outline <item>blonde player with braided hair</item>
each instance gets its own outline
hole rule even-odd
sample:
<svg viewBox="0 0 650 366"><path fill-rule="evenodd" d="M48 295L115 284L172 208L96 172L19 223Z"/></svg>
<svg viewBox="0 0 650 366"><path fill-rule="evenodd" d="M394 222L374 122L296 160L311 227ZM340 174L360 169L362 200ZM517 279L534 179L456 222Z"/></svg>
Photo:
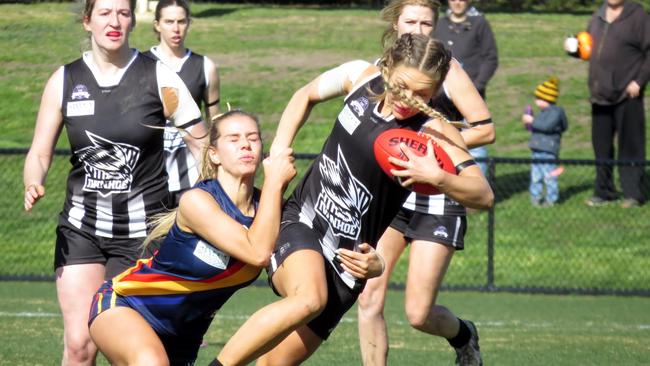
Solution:
<svg viewBox="0 0 650 366"><path fill-rule="evenodd" d="M263 161L265 177L261 192L254 187L255 174L262 160L262 141L257 117L241 110L232 110L214 119L209 130L209 145L205 150L202 174L195 186L183 194L178 208L159 219L156 227L147 238L147 243L162 235L166 236L155 256L138 261L136 265L105 282L93 298L89 323L91 337L99 349L113 364L144 365L193 365L196 358L201 341L215 314L234 292L254 281L264 266L268 264L279 228L282 196L287 184L296 174L290 147Z"/></svg>
<svg viewBox="0 0 650 366"><path fill-rule="evenodd" d="M421 106L435 94L445 76L451 55L443 44L425 36L406 34L397 40L394 46L386 51L383 64L386 83L378 67L363 61L352 61L325 72L295 92L284 110L270 152L272 157L289 147L315 104L346 94L343 107L323 148L283 207L282 224L268 271L272 288L284 298L261 309L250 317L228 342L212 365L244 365L258 358L258 365L297 365L308 359L330 335L349 308L353 306L367 279L381 275L384 265L383 260L373 248L410 192L383 172L374 157L373 142L385 130L401 128L430 133L432 139L446 150L455 165L471 160L458 130L450 124L431 117L411 105ZM485 208L493 204L493 193L477 166L470 166L456 175L444 172L437 164L431 147L427 156L418 157L403 146L408 161L395 161L403 170L396 172L408 182L432 184L470 207Z"/></svg>
<svg viewBox="0 0 650 366"><path fill-rule="evenodd" d="M428 196L412 193L406 201L378 242L376 250L384 257L386 268L381 276L369 280L359 298L358 307L358 327L361 352L364 366L386 366L388 351L388 332L383 313L385 298L391 274L403 252L410 246L404 305L406 316L411 326L419 331L445 338L456 352L456 365L480 365L482 361L478 341L478 333L473 323L459 318L446 307L436 304L439 289L455 252L464 249L464 238L467 226L465 207L453 197L443 194ZM471 80L458 61L451 59L449 70L440 91L426 107L432 107L451 119L468 121L460 133L468 147L476 147L495 142L495 130L487 106ZM407 33L430 35L436 27L440 4L437 0L391 0L381 12L381 18L389 24L382 38L383 47L390 47L393 39Z"/></svg>

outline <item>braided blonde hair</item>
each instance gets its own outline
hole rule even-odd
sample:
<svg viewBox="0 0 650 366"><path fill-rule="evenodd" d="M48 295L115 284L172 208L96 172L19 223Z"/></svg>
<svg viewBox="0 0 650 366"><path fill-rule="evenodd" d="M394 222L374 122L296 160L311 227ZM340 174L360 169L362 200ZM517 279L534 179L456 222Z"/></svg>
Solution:
<svg viewBox="0 0 650 366"><path fill-rule="evenodd" d="M440 119L444 122L456 125L463 125L464 122L450 121L442 114L419 99L410 97L403 88L390 82L390 74L400 65L415 68L430 77L434 82L434 94L439 89L449 70L451 58L451 53L442 42L423 35L415 34L404 34L389 48L385 52L378 64L385 86L385 91L376 98L381 99L385 98L387 93L393 94L409 106L417 109L432 118Z"/></svg>
<svg viewBox="0 0 650 366"><path fill-rule="evenodd" d="M239 109L234 109L213 117L208 129L209 143L202 149L202 157L198 180L199 182L204 180L217 178L218 165L213 164L209 157L209 148L217 146L217 141L221 134L219 127L222 122L234 116L244 116L249 118L255 122L259 132L260 126L258 117L252 114ZM153 241L166 235L173 225L176 219L177 210L176 208L167 212L161 213L153 216L149 225L153 227L143 243L141 247L145 248Z"/></svg>

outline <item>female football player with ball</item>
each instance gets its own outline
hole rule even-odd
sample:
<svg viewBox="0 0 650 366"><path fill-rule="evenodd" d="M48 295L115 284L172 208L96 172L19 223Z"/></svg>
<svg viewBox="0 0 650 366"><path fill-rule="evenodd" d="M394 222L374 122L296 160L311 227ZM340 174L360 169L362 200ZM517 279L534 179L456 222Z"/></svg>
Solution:
<svg viewBox="0 0 650 366"><path fill-rule="evenodd" d="M419 156L402 146L408 161L392 161L402 167L403 184L429 183L467 207L486 208L492 206L494 196L488 183L468 152L459 131L427 104L438 89L448 70L451 56L443 44L426 36L405 34L387 50L377 66L361 61L348 62L324 73L294 93L283 113L270 152L272 156L290 146L315 104L346 94L344 105L322 150L284 206L281 228L268 271L273 288L283 299L262 308L245 323L224 347L214 364L236 365L245 364L259 357L257 365L298 364L310 357L330 334L350 307L354 304L367 279L381 275L384 266L383 259L372 249L409 194L409 190L397 183L382 171L374 156L373 145L378 135L389 129L401 128L425 132L446 151L459 170L458 175L445 172L437 165L430 142L427 155Z"/></svg>

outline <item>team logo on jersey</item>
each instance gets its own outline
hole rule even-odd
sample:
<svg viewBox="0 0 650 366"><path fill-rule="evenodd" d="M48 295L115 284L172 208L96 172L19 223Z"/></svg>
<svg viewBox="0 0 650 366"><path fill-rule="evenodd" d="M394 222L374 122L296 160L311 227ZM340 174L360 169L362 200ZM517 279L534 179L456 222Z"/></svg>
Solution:
<svg viewBox="0 0 650 366"><path fill-rule="evenodd" d="M89 99L90 95L86 86L82 84L77 84L73 89L71 95L71 100Z"/></svg>
<svg viewBox="0 0 650 366"><path fill-rule="evenodd" d="M349 167L339 145L337 160L333 161L325 155L319 165L319 170L322 176L320 192L316 203L316 211L328 224L335 235L355 240L359 237L361 218L366 212L373 197L365 186L351 174Z"/></svg>
<svg viewBox="0 0 650 366"><path fill-rule="evenodd" d="M446 238L448 237L448 234L447 229L443 226L439 226L433 231L433 235L436 236Z"/></svg>
<svg viewBox="0 0 650 366"><path fill-rule="evenodd" d="M361 122L357 116L362 116L365 112L368 107L369 103L368 99L364 97L359 98L354 100L349 103L350 104L345 104L343 108L338 117L338 119L341 124L351 136Z"/></svg>
<svg viewBox="0 0 650 366"><path fill-rule="evenodd" d="M358 116L362 116L365 112L369 105L369 102L367 98L362 96L363 97L361 97L350 102L350 106L352 109Z"/></svg>
<svg viewBox="0 0 650 366"><path fill-rule="evenodd" d="M92 143L90 146L77 150L75 153L83 164L86 175L83 190L85 191L96 192L105 197L111 194L129 192L133 181L133 171L139 158L140 148L128 144L118 143L105 139L88 131L85 132Z"/></svg>
<svg viewBox="0 0 650 366"><path fill-rule="evenodd" d="M164 150L169 153L172 153L178 149L186 147L186 145L183 139L183 133L176 128L168 124L164 131Z"/></svg>

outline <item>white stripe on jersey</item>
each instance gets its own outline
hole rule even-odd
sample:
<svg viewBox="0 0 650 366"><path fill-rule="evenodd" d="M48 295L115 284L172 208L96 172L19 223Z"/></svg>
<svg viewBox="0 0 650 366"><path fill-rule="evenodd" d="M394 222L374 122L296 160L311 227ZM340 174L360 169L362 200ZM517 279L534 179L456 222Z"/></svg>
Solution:
<svg viewBox="0 0 650 366"><path fill-rule="evenodd" d="M97 193L96 212L95 235L102 237L113 237L113 202L113 198L110 194L105 197Z"/></svg>
<svg viewBox="0 0 650 366"><path fill-rule="evenodd" d="M407 198L403 206L406 209L413 211L422 213L429 214L443 215L445 206L445 195L443 194L433 195L429 196L416 194L417 193L412 192Z"/></svg>
<svg viewBox="0 0 650 366"><path fill-rule="evenodd" d="M199 175L199 167L196 160L189 150L190 149L185 149L185 155L187 170L187 174L192 187L198 179Z"/></svg>
<svg viewBox="0 0 650 366"><path fill-rule="evenodd" d="M83 202L83 196L73 193L71 199L72 207L68 213L68 220L72 225L78 229L81 229L82 225L81 221L85 213Z"/></svg>
<svg viewBox="0 0 650 366"><path fill-rule="evenodd" d="M180 184L180 177L178 165L178 159L174 158L174 154L170 154L170 156L165 159L166 170L168 174L168 188L170 192L178 191L181 189Z"/></svg>
<svg viewBox="0 0 650 366"><path fill-rule="evenodd" d="M142 193L132 197L128 200L129 224L129 238L138 238L147 236L146 227L146 214L144 201Z"/></svg>
<svg viewBox="0 0 650 366"><path fill-rule="evenodd" d="M215 69L217 67L216 66L207 56L203 56L204 74L205 81L206 85L206 90L210 85L210 77L209 77L211 70ZM207 101L210 102L214 102L212 101Z"/></svg>

